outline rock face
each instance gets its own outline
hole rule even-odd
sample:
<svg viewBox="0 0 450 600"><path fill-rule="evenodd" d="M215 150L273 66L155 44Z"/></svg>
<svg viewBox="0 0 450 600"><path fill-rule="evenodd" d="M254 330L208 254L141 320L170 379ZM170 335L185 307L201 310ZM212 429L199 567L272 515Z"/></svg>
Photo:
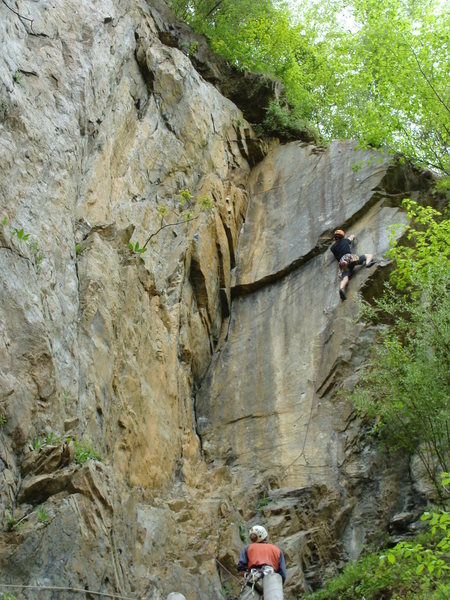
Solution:
<svg viewBox="0 0 450 600"><path fill-rule="evenodd" d="M0 158L0 524L0 583L31 588L7 588L19 598L36 598L36 586L45 587L48 598L73 598L72 588L159 600L177 592L190 600L223 598L222 591L239 588L232 576L246 526L261 519L269 527L272 538L285 549L289 572L287 600L318 584L387 527L397 512L414 516L421 502L409 480L407 458L384 456L370 443L345 396L363 366L375 331L355 323L357 290L373 295L384 276L383 264L355 275L346 304L337 300L337 269L326 246L334 226L350 227L358 238L358 251L373 250L380 259L387 246L386 225L404 219L397 206L403 195L423 195L429 182L380 154L355 151L351 143L333 144L328 150L296 142L283 146L259 141L243 116L253 118L251 104L226 85L222 61L215 63L203 44L191 61L183 40L196 39L160 1L34 2L20 8L22 18L0 2ZM210 198L213 208L185 222L176 213L180 191L187 188L195 199ZM259 99L277 92L275 84L260 79ZM152 236L146 253L131 252L128 243L142 245ZM241 110L209 82L240 103Z"/></svg>
<svg viewBox="0 0 450 600"><path fill-rule="evenodd" d="M244 504L261 507L262 516L275 539L283 539L291 577L287 588L298 594L319 584L325 568L329 571L346 557L358 558L364 544L376 540L377 532L385 531L391 517L410 502L417 508L410 485L405 457L392 458L377 452L363 430L346 398L363 368L376 330L357 323L359 289L369 296L376 292L383 270L383 256L388 247L388 226L405 220L395 200L407 194L417 197L422 184L413 172L394 165L388 157L354 149L355 143L333 143L327 150L296 143L276 147L249 175L249 209L238 247L232 315L227 342L215 356L197 398L197 418L206 460L214 465L227 465L238 483L240 497L248 497ZM374 252L379 264L374 269L356 269L345 304L338 299L338 265L329 250L331 233L337 226L351 229L356 236L356 253ZM357 171L353 165L365 165Z"/></svg>

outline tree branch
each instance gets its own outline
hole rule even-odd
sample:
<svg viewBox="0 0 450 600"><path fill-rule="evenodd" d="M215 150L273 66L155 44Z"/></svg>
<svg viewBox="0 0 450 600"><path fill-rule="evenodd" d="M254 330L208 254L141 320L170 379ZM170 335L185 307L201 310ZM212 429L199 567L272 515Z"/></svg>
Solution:
<svg viewBox="0 0 450 600"><path fill-rule="evenodd" d="M450 109L449 108L436 90L432 83L424 71L421 65L414 49L410 46L409 47L413 55L418 67L420 72L429 86L430 87L440 103L443 105L446 110L450 113Z"/></svg>
<svg viewBox="0 0 450 600"><path fill-rule="evenodd" d="M223 0L219 0L216 3L205 16L204 18L207 19L223 2Z"/></svg>
<svg viewBox="0 0 450 600"><path fill-rule="evenodd" d="M143 246L143 248L146 248L151 239L157 235L161 230L167 227L175 226L183 224L194 220L198 218L199 214L197 216L181 221L173 223L168 223L163 225L156 231L150 235Z"/></svg>

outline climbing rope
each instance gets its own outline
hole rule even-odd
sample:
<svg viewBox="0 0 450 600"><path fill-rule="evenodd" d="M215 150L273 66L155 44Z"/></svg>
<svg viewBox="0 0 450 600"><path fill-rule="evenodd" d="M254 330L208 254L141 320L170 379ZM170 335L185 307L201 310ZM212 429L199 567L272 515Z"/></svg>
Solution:
<svg viewBox="0 0 450 600"><path fill-rule="evenodd" d="M8 584L0 583L0 588L12 588L40 590L55 591L69 591L71 592L88 594L116 599L117 600L137 600L135 598L114 594L99 592L94 591L81 588L50 586L29 585L15 584Z"/></svg>
<svg viewBox="0 0 450 600"><path fill-rule="evenodd" d="M240 583L241 583L241 579L232 573L216 558L215 559L216 561L219 566L236 580Z"/></svg>
<svg viewBox="0 0 450 600"><path fill-rule="evenodd" d="M23 589L53 591L65 591L88 594L110 598L117 600L137 600L135 597L133 598L121 595L102 592L97 592L82 588L65 587L55 586L26 585L22 584L10 584L0 583L0 588ZM215 559L218 565L240 584L241 584L241 579L232 573L216 558Z"/></svg>

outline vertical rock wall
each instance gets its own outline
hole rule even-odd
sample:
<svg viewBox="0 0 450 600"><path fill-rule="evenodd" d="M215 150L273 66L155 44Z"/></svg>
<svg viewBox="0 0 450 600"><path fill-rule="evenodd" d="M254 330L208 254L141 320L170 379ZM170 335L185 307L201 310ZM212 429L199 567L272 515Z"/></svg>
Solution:
<svg viewBox="0 0 450 600"><path fill-rule="evenodd" d="M396 164L386 154L357 150L353 142L333 143L328 149L297 143L277 147L252 171L249 182L249 211L239 242L231 321L227 343L215 357L197 398L197 415L206 460L213 465L227 465L234 476L242 506L254 506L247 516L266 525L274 538L285 546L290 580L288 587L293 595L319 585L325 571L332 573L346 558L357 558L365 544L379 540L395 513L419 508L421 501L409 480L407 457L383 455L366 434L347 397L366 364L375 329L357 323L359 291L369 298L376 292L385 276L383 255L389 247L388 227L406 220L399 207L402 196L420 197L426 186L414 172ZM338 265L329 249L333 230L339 226L356 234L355 253L374 253L378 263L373 269L355 269L345 303L338 298Z"/></svg>
<svg viewBox="0 0 450 600"><path fill-rule="evenodd" d="M203 556L209 576L197 581L198 565L186 549L194 534L178 530L179 505L170 508L164 499L176 481L196 489L202 466L195 427L193 393L223 335L230 305L230 274L237 236L246 207L249 144L258 147L238 108L198 75L186 54L159 41L166 13L155 12L155 3L114 1L84 2L67 1L54 3L41 1L17 8L29 21L0 4L0 34L3 51L0 59L1 143L0 214L2 219L0 253L0 409L3 421L0 434L0 520L2 527L0 558L2 582L81 587L161 597L184 577L184 586L205 597L218 596L220 587L213 552ZM143 255L131 253L127 243L143 243L163 224L158 208L174 209L181 189L212 200L213 209L187 223L161 229ZM74 443L63 442L70 435L102 457L102 461L76 465ZM171 211L165 222L183 221Z"/></svg>
<svg viewBox="0 0 450 600"><path fill-rule="evenodd" d="M237 107L200 76L199 72L242 100L242 85L232 91L230 70L220 85L220 73L202 43L190 62L191 32L173 20L162 1L116 0L39 2L0 5L0 363L0 584L40 586L14 590L18 598L73 598L73 592L51 588L74 588L159 600L172 591L182 591L189 600L222 598L222 585L237 585L231 575L247 525L262 518L287 553L290 581L285 597L292 598L359 551L364 541L408 503L411 488L402 463L377 454L362 438L350 405L336 391L352 383L374 333L354 324L357 289L372 290L382 269L356 274L345 306L336 299L336 267L324 244L335 225L352 226L360 250L373 249L379 257L387 246L385 226L402 218L396 207L406 188L417 192L423 185L404 169L390 167L387 157L355 152L350 144L337 144L326 150L296 143L273 147L265 161L250 169L266 152ZM174 210L180 189L213 200L213 209L184 224L162 228L160 209ZM130 253L129 243L142 245L154 233L146 254ZM245 76L252 93L265 82ZM255 100L244 112L255 114Z"/></svg>

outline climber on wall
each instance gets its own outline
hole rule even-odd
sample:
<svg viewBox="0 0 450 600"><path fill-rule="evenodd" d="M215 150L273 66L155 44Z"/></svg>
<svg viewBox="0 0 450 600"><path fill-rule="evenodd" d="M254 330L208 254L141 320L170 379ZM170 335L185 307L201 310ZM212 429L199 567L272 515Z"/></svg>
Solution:
<svg viewBox="0 0 450 600"><path fill-rule="evenodd" d="M335 240L330 249L338 262L341 272L341 281L339 291L340 298L345 301L346 295L345 290L353 273L354 267L365 263L366 268L369 268L374 265L373 256L372 254L364 254L360 255L352 254L351 249L351 244L354 240L354 235L345 236L345 232L339 229L334 232L334 240Z"/></svg>
<svg viewBox="0 0 450 600"><path fill-rule="evenodd" d="M268 535L266 529L260 525L256 525L250 529L249 536L251 543L243 548L238 561L237 570L243 574L245 578L246 585L241 592L240 599L245 600L253 597L253 588L261 594L264 590L265 600L282 600L283 596L282 587L286 578L286 570L285 561L283 553L276 545L269 543L267 539Z"/></svg>

